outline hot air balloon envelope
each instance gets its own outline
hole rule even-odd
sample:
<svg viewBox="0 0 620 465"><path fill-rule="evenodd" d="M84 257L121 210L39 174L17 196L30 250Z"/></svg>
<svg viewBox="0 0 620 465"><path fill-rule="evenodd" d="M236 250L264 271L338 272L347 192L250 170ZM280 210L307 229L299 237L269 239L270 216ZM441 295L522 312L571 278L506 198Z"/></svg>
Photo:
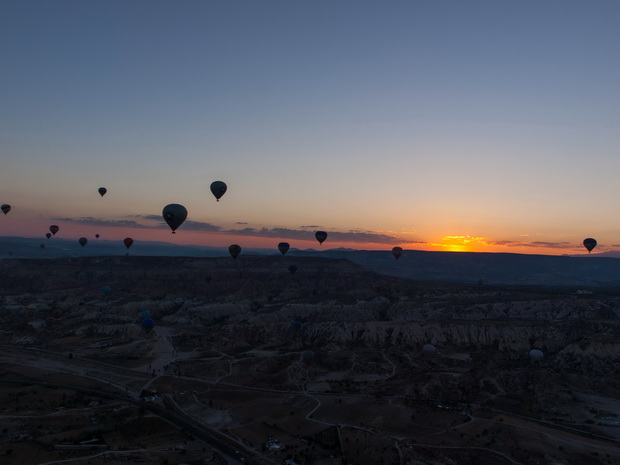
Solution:
<svg viewBox="0 0 620 465"><path fill-rule="evenodd" d="M59 226L55 225L51 225L49 228L49 229L53 236L54 235L59 231Z"/></svg>
<svg viewBox="0 0 620 465"><path fill-rule="evenodd" d="M539 361L543 359L544 355L543 352L537 349L532 349L529 354L532 361Z"/></svg>
<svg viewBox="0 0 620 465"><path fill-rule="evenodd" d="M323 231L318 231L315 233L315 237L320 244L322 244L326 239L328 235L327 232Z"/></svg>
<svg viewBox="0 0 620 465"><path fill-rule="evenodd" d="M102 292L107 295L108 294L111 292L111 287L107 285L103 285L105 286L102 286Z"/></svg>
<svg viewBox="0 0 620 465"><path fill-rule="evenodd" d="M280 242L278 245L278 249L282 254L283 256L289 250L290 246L290 244L286 242Z"/></svg>
<svg viewBox="0 0 620 465"><path fill-rule="evenodd" d="M40 243L40 247L41 249L45 248L45 244L44 243Z"/></svg>
<svg viewBox="0 0 620 465"><path fill-rule="evenodd" d="M155 323L153 319L149 318L142 320L141 327L148 333L152 331L155 325Z"/></svg>
<svg viewBox="0 0 620 465"><path fill-rule="evenodd" d="M224 182L220 181L215 181L210 185L210 189L212 193L215 197L217 201L225 194L227 190L227 186Z"/></svg>
<svg viewBox="0 0 620 465"><path fill-rule="evenodd" d="M104 187L100 187L98 190L99 194L103 197L107 192L107 189Z"/></svg>
<svg viewBox="0 0 620 465"><path fill-rule="evenodd" d="M588 251L589 253L597 246L597 242L595 239L591 238L586 238L585 240L584 238L583 244Z"/></svg>
<svg viewBox="0 0 620 465"><path fill-rule="evenodd" d="M229 253L235 260L241 251L242 250L240 246L236 244L232 244L234 245L229 246Z"/></svg>
<svg viewBox="0 0 620 465"><path fill-rule="evenodd" d="M48 232L48 233L45 234L46 238L49 239L52 237L52 234Z"/></svg>
<svg viewBox="0 0 620 465"><path fill-rule="evenodd" d="M0 207L1 211L6 215L11 209L11 206L8 204L2 204Z"/></svg>
<svg viewBox="0 0 620 465"><path fill-rule="evenodd" d="M84 247L87 243L88 242L87 238L83 237L80 237L78 241L81 246Z"/></svg>
<svg viewBox="0 0 620 465"><path fill-rule="evenodd" d="M403 253L403 249L400 247L395 247L392 249L392 253L394 257L398 260L402 255Z"/></svg>
<svg viewBox="0 0 620 465"><path fill-rule="evenodd" d="M123 240L123 242L127 249L129 249L132 245L134 241L133 240L133 239L128 237Z"/></svg>
<svg viewBox="0 0 620 465"><path fill-rule="evenodd" d="M165 206L162 213L164 219L171 229L173 233L185 220L187 216L187 209L183 206L179 204L170 204Z"/></svg>
<svg viewBox="0 0 620 465"><path fill-rule="evenodd" d="M96 239L97 239L101 236L99 234L95 234Z"/></svg>
<svg viewBox="0 0 620 465"><path fill-rule="evenodd" d="M425 344L423 347L423 352L427 354L435 354L437 351L436 347L434 345L430 344Z"/></svg>

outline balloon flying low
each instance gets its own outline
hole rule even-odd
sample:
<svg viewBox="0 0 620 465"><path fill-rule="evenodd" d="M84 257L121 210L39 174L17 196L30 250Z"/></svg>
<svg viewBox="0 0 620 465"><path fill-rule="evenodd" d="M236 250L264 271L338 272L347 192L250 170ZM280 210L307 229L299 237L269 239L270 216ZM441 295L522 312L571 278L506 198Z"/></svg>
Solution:
<svg viewBox="0 0 620 465"><path fill-rule="evenodd" d="M543 352L537 349L532 349L529 354L532 361L539 361L543 359L544 355Z"/></svg>
<svg viewBox="0 0 620 465"><path fill-rule="evenodd" d="M215 181L210 185L210 189L212 193L215 197L218 202L221 197L225 194L227 190L227 186L224 182L220 181Z"/></svg>
<svg viewBox="0 0 620 465"><path fill-rule="evenodd" d="M293 275L295 274L297 270L297 266L295 265L289 265L288 269L292 276Z"/></svg>
<svg viewBox="0 0 620 465"><path fill-rule="evenodd" d="M288 251L290 247L289 243L285 242L280 242L278 245L278 250L283 254L281 255L285 255L287 251Z"/></svg>
<svg viewBox="0 0 620 465"><path fill-rule="evenodd" d="M187 209L183 206L179 204L170 204L165 206L162 213L164 219L171 229L173 234L175 231L185 220L187 216Z"/></svg>
<svg viewBox="0 0 620 465"><path fill-rule="evenodd" d="M402 255L403 253L403 249L400 247L395 247L392 249L392 253L394 257L398 260Z"/></svg>
<svg viewBox="0 0 620 465"><path fill-rule="evenodd" d="M102 286L102 292L106 295L111 293L111 287L107 285L103 285L105 286Z"/></svg>
<svg viewBox="0 0 620 465"><path fill-rule="evenodd" d="M588 250L589 254L597 245L597 241L595 239L591 238L585 238L583 242L584 247Z"/></svg>
<svg viewBox="0 0 620 465"><path fill-rule="evenodd" d="M323 231L316 231L315 236L315 237L320 244L322 244L326 239L328 235L327 232Z"/></svg>
<svg viewBox="0 0 620 465"><path fill-rule="evenodd" d="M107 192L107 189L104 187L100 187L98 190L98 191L102 198Z"/></svg>
<svg viewBox="0 0 620 465"><path fill-rule="evenodd" d="M123 242L127 249L129 249L132 245L134 241L133 240L133 239L128 237L123 240Z"/></svg>
<svg viewBox="0 0 620 465"><path fill-rule="evenodd" d="M52 234L49 232L45 234L46 238L49 239L52 237Z"/></svg>
<svg viewBox="0 0 620 465"><path fill-rule="evenodd" d="M95 234L96 239L97 239L101 236L99 234Z"/></svg>
<svg viewBox="0 0 620 465"><path fill-rule="evenodd" d="M83 237L80 237L78 241L81 246L84 247L87 243L88 242L87 238Z"/></svg>
<svg viewBox="0 0 620 465"><path fill-rule="evenodd" d="M425 344L423 347L423 352L426 354L435 354L437 351L436 347L434 345L430 344Z"/></svg>
<svg viewBox="0 0 620 465"><path fill-rule="evenodd" d="M0 207L1 211L6 215L11 209L11 206L7 204L2 204Z"/></svg>
<svg viewBox="0 0 620 465"><path fill-rule="evenodd" d="M239 245L235 244L234 244L230 246L229 247L229 252L233 259L236 259L239 254L240 254L242 249L241 248Z"/></svg>
<svg viewBox="0 0 620 465"><path fill-rule="evenodd" d="M155 323L153 319L149 318L142 320L141 326L145 332L150 333L153 329L155 327Z"/></svg>
<svg viewBox="0 0 620 465"><path fill-rule="evenodd" d="M45 244L44 243L40 243L40 248L43 249L45 248Z"/></svg>

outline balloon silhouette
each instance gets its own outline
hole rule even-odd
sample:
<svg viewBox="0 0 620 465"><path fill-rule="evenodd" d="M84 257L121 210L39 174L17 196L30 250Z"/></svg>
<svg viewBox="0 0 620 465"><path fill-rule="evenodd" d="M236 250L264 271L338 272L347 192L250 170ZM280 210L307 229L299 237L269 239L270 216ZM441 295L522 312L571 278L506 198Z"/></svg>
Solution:
<svg viewBox="0 0 620 465"><path fill-rule="evenodd" d="M292 276L293 275L295 274L297 270L297 266L293 265L289 265L288 269Z"/></svg>
<svg viewBox="0 0 620 465"><path fill-rule="evenodd" d="M398 260L402 255L403 253L403 249L400 247L395 247L392 249L392 253L394 257Z"/></svg>
<svg viewBox="0 0 620 465"><path fill-rule="evenodd" d="M133 239L128 237L123 240L123 242L127 249L129 249L132 245L134 241L133 240Z"/></svg>
<svg viewBox="0 0 620 465"><path fill-rule="evenodd" d="M236 244L232 244L234 245L229 246L229 253L235 260L240 253L241 251L242 250L240 246Z"/></svg>
<svg viewBox="0 0 620 465"><path fill-rule="evenodd" d="M49 229L53 236L54 235L59 231L59 226L55 225L51 225L49 228Z"/></svg>
<svg viewBox="0 0 620 465"><path fill-rule="evenodd" d="M11 206L7 204L3 204L0 206L0 210L6 215L11 209Z"/></svg>
<svg viewBox="0 0 620 465"><path fill-rule="evenodd" d="M100 187L98 190L99 194L103 197L107 192L107 189L104 187Z"/></svg>
<svg viewBox="0 0 620 465"><path fill-rule="evenodd" d="M285 255L287 251L288 251L290 247L289 243L285 242L280 242L278 245L278 250L283 254L281 255Z"/></svg>
<svg viewBox="0 0 620 465"><path fill-rule="evenodd" d="M532 361L539 361L543 359L544 355L543 352L537 349L532 349L529 354Z"/></svg>
<svg viewBox="0 0 620 465"><path fill-rule="evenodd" d="M45 234L46 238L49 239L52 237L52 234L48 232L48 233Z"/></svg>
<svg viewBox="0 0 620 465"><path fill-rule="evenodd" d="M179 204L170 204L165 206L162 213L164 219L171 229L174 234L176 229L184 222L187 216L187 209L183 206Z"/></svg>
<svg viewBox="0 0 620 465"><path fill-rule="evenodd" d="M45 248L45 244L44 243L40 243L40 248L43 249Z"/></svg>
<svg viewBox="0 0 620 465"><path fill-rule="evenodd" d="M320 244L322 244L326 239L328 235L327 232L323 231L318 231L315 233L315 237Z"/></svg>
<svg viewBox="0 0 620 465"><path fill-rule="evenodd" d="M78 241L81 246L84 247L87 243L88 242L87 238L83 237L80 237Z"/></svg>
<svg viewBox="0 0 620 465"><path fill-rule="evenodd" d="M218 202L221 197L225 194L227 190L227 186L224 182L220 181L215 181L210 185L210 189L212 193L215 197Z"/></svg>
<svg viewBox="0 0 620 465"><path fill-rule="evenodd" d="M585 240L584 238L583 244L588 251L589 253L597 246L597 242L595 239L591 238L586 238Z"/></svg>
<svg viewBox="0 0 620 465"><path fill-rule="evenodd" d="M100 234L95 234L96 239L98 239L100 236Z"/></svg>

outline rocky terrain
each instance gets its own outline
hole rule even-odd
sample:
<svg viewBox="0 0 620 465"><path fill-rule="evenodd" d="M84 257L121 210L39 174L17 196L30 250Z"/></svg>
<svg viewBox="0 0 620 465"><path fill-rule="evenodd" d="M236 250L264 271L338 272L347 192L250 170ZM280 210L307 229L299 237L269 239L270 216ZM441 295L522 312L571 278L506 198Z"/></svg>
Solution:
<svg viewBox="0 0 620 465"><path fill-rule="evenodd" d="M300 463L421 464L518 463L567 464L620 463L620 299L613 288L598 286L593 294L574 287L531 287L426 282L376 274L346 259L309 256L242 256L238 258L156 257L113 256L48 259L4 259L0 261L0 337L8 355L3 358L2 380L41 380L59 372L105 380L124 395L139 394L146 385L195 421L239 442L258 463L279 463L287 459ZM150 333L141 328L141 312L148 310L156 326ZM28 436L45 450L57 443L29 431ZM531 360L529 351L537 348L545 354L542 360ZM6 433L0 450L16 450ZM15 363L16 354L39 354ZM432 344L437 352L423 352L424 344ZM74 364L99 363L97 370ZM267 447L271 437L282 447ZM4 404L4 415L17 413ZM100 367L115 371L99 376ZM294 275L288 271L291 263L298 267ZM58 456L48 451L47 460Z"/></svg>

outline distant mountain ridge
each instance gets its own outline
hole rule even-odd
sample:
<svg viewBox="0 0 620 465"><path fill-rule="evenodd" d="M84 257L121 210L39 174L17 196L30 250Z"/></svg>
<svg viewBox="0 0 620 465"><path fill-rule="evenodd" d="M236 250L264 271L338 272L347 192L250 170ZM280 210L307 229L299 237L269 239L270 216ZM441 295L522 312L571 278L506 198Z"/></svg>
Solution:
<svg viewBox="0 0 620 465"><path fill-rule="evenodd" d="M536 286L574 286L578 289L620 286L620 261L612 253L571 256L531 255L507 253L438 252L406 250L400 259L396 260L389 251L373 251L338 248L321 250L311 249L304 250L290 249L285 257L318 257L346 259L371 271L397 277L427 281L479 284L498 284ZM0 256L4 258L46 258L108 256L144 256L229 257L227 248L192 245L180 245L162 242L137 241L128 252L121 241L114 241L91 239L85 247L80 247L77 241L58 238L44 239L13 237L0 237ZM248 255L281 255L274 244L274 249L254 248L244 248L237 261ZM39 248L40 243L45 244L45 248Z"/></svg>

